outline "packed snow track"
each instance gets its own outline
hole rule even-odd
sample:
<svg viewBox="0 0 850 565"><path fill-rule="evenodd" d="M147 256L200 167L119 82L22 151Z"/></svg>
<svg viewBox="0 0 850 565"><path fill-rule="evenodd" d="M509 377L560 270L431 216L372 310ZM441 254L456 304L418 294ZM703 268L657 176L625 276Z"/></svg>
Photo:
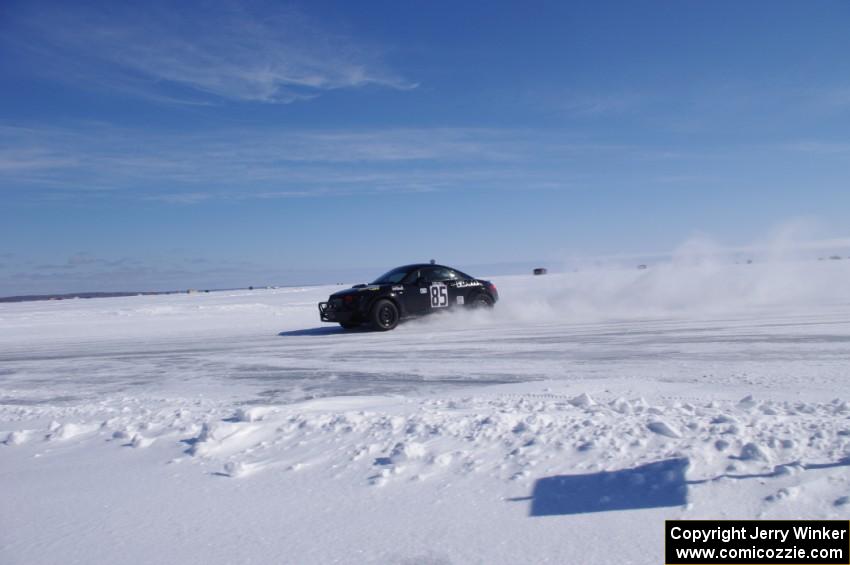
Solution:
<svg viewBox="0 0 850 565"><path fill-rule="evenodd" d="M348 331L319 321L315 305L337 287L310 287L0 305L0 561L11 564L100 563L660 563L664 518L845 518L850 500L850 311L848 262L760 265L691 265L635 271L603 271L534 277L493 277L503 298L494 311L448 313L402 324L393 332Z"/></svg>

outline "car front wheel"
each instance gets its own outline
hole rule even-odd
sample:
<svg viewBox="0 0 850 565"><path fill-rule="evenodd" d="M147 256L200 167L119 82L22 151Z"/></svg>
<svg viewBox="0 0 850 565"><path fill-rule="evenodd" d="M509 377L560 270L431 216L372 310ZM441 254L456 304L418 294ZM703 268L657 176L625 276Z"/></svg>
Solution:
<svg viewBox="0 0 850 565"><path fill-rule="evenodd" d="M397 325L399 321L399 312L397 307L391 300L381 299L376 302L372 308L370 314L370 320L372 328L379 331L386 331L394 329Z"/></svg>

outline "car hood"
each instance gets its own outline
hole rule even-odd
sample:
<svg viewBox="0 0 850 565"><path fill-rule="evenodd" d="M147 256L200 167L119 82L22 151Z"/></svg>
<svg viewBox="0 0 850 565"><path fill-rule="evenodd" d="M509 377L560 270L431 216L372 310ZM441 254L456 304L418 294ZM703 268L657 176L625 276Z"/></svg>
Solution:
<svg viewBox="0 0 850 565"><path fill-rule="evenodd" d="M348 295L356 295L362 292L367 291L372 291L383 288L390 285L365 285L363 286L354 287L338 291L332 294L331 293L331 297L342 297Z"/></svg>

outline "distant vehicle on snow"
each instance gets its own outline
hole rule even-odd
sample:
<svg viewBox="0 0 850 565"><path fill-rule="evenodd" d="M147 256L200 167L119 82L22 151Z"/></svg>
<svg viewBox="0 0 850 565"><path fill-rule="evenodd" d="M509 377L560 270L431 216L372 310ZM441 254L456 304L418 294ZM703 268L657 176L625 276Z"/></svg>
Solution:
<svg viewBox="0 0 850 565"><path fill-rule="evenodd" d="M326 302L318 304L321 321L339 323L343 328L350 329L366 324L376 330L383 331L394 329L400 320L456 307L475 308L490 308L498 301L498 291L492 282L474 278L456 269L441 265L421 263L398 267L384 274L369 285L361 284L332 294Z"/></svg>
<svg viewBox="0 0 850 565"><path fill-rule="evenodd" d="M544 275L548 273L548 269L541 267L539 268L534 268L533 271L533 275Z"/></svg>

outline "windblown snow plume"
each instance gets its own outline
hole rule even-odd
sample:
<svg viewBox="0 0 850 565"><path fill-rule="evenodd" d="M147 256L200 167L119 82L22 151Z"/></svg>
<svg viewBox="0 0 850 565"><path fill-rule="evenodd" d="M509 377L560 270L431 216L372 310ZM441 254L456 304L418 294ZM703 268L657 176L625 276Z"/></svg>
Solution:
<svg viewBox="0 0 850 565"><path fill-rule="evenodd" d="M536 277L511 277L497 278L502 299L494 315L499 324L512 320L539 321L560 319L589 322L602 320L731 314L769 307L841 304L850 301L846 289L850 283L850 257L834 254L819 257L811 252L804 259L798 248L781 238L771 245L760 246L760 253L729 253L707 239L694 239L680 246L667 261L631 267L592 267L572 272Z"/></svg>

